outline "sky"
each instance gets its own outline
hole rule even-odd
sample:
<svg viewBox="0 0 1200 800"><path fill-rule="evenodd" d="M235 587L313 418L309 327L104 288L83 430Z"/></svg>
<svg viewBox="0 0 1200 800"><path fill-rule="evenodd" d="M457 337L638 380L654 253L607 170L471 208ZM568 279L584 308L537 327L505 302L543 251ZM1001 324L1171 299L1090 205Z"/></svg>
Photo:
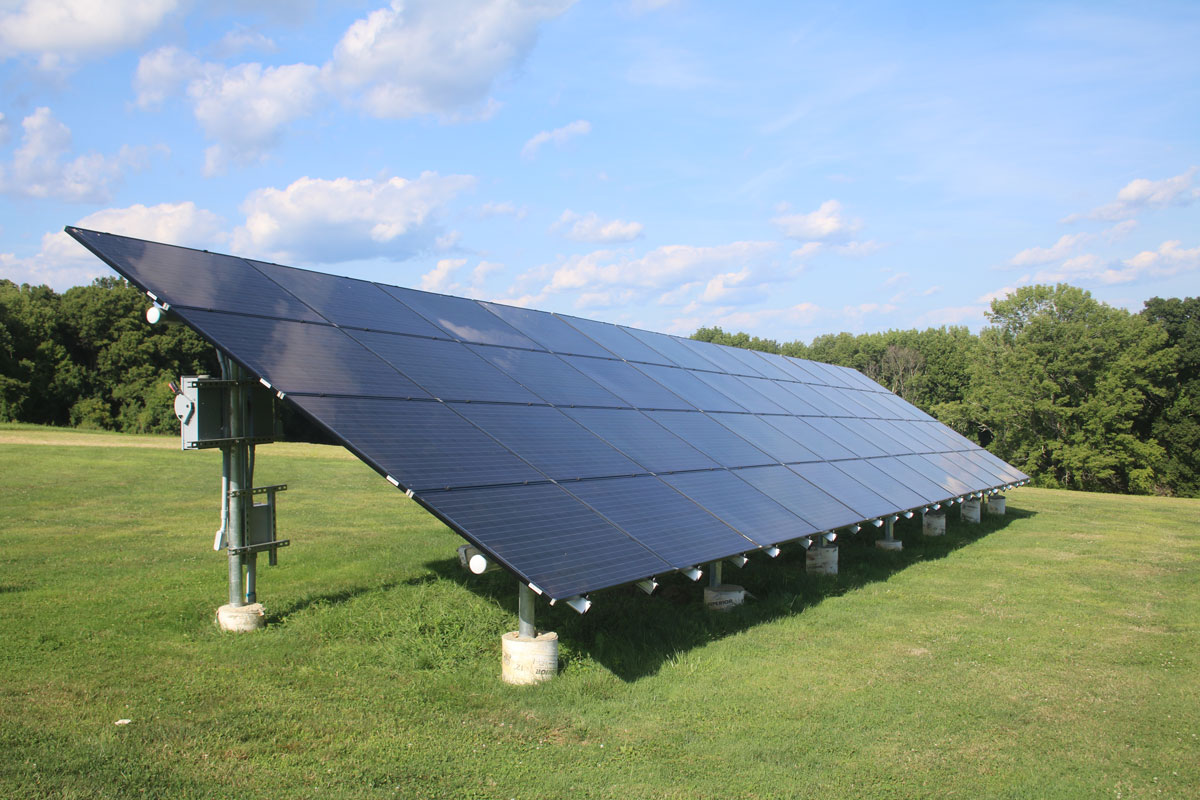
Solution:
<svg viewBox="0 0 1200 800"><path fill-rule="evenodd" d="M792 342L827 333L985 324L990 301L1026 284L1067 282L1135 312L1147 298L1200 295L1200 3L840 3L538 0L315 2L308 0L0 0L0 277L64 290L112 272L61 231L68 224L400 285L521 305L686 335L706 325Z"/></svg>

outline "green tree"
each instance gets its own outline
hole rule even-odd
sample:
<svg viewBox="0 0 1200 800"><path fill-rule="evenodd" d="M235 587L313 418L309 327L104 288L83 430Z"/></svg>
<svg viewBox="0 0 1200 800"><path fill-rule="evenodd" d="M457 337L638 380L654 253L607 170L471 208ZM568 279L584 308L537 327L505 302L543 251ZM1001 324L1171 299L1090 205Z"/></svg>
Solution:
<svg viewBox="0 0 1200 800"><path fill-rule="evenodd" d="M1167 379L1167 394L1148 422L1151 435L1167 454L1162 472L1164 488L1172 493L1188 496L1200 496L1200 298L1164 299L1156 297L1146 301L1141 316L1163 329L1169 346L1175 351L1176 369Z"/></svg>
<svg viewBox="0 0 1200 800"><path fill-rule="evenodd" d="M61 306L68 325L72 360L82 368L84 378L70 410L70 423L78 426L108 428L129 432L172 432L178 428L167 383L181 374L214 373L217 368L213 348L185 326L148 326L143 315L148 304L145 295L118 277L102 277L85 287L75 287L62 294Z"/></svg>
<svg viewBox="0 0 1200 800"><path fill-rule="evenodd" d="M68 338L59 295L46 286L17 285L11 281L0 278L0 419L62 425L67 423L70 409L83 378L82 372L72 360L65 343Z"/></svg>
<svg viewBox="0 0 1200 800"><path fill-rule="evenodd" d="M1144 493L1154 490L1160 480L1165 457L1163 447L1138 435L1137 425L1144 409L1165 397L1164 381L1174 365L1174 352L1164 347L1167 337L1162 328L1137 315L1099 303L1087 292L1065 284L1024 287L1006 298L993 301L987 316L992 325L982 332L968 396L968 409L996 454L1046 483L1077 489Z"/></svg>

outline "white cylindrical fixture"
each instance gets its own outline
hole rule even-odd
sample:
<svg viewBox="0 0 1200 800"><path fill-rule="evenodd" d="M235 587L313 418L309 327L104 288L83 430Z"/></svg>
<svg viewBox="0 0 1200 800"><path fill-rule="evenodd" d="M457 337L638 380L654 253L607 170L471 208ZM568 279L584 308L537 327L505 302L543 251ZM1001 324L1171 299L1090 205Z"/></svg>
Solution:
<svg viewBox="0 0 1200 800"><path fill-rule="evenodd" d="M806 550L806 573L821 575L838 575L838 548L834 546L816 546Z"/></svg>
<svg viewBox="0 0 1200 800"><path fill-rule="evenodd" d="M222 630L236 632L248 632L262 629L266 626L264 609L261 603L252 603L247 605L237 606L227 604L219 607L216 614L216 622Z"/></svg>
<svg viewBox="0 0 1200 800"><path fill-rule="evenodd" d="M961 507L961 519L966 522L979 523L980 521L981 504L979 499L972 498L963 501Z"/></svg>
<svg viewBox="0 0 1200 800"><path fill-rule="evenodd" d="M743 604L746 591L741 586L729 584L719 584L715 586L704 587L704 601L707 608L712 611L728 612L734 607Z"/></svg>
<svg viewBox="0 0 1200 800"><path fill-rule="evenodd" d="M924 536L943 536L946 532L946 514L942 511L931 511L923 513L923 522L922 531Z"/></svg>
<svg viewBox="0 0 1200 800"><path fill-rule="evenodd" d="M548 681L556 676L558 661L558 637L556 632L543 632L534 638L522 637L514 631L502 635L502 679L507 683L517 685L529 685Z"/></svg>
<svg viewBox="0 0 1200 800"><path fill-rule="evenodd" d="M1006 512L1006 497L1001 494L996 494L989 497L987 503L987 510L989 514L994 514L1000 516L1004 516Z"/></svg>

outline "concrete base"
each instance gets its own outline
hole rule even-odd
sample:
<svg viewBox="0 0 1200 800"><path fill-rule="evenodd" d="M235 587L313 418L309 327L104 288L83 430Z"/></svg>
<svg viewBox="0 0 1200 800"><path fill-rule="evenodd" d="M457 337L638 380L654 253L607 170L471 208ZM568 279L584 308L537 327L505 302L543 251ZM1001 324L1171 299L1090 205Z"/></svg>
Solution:
<svg viewBox="0 0 1200 800"><path fill-rule="evenodd" d="M556 676L558 661L558 637L556 632L542 632L536 638L520 637L518 632L514 631L502 635L502 679L507 683L517 685L529 685L548 681Z"/></svg>
<svg viewBox="0 0 1200 800"><path fill-rule="evenodd" d="M1000 516L1004 516L1006 512L1006 497L1003 495L993 495L988 498L987 505L987 513Z"/></svg>
<svg viewBox="0 0 1200 800"><path fill-rule="evenodd" d="M924 536L943 536L946 532L946 516L944 512L940 511L923 512L923 520L922 531Z"/></svg>
<svg viewBox="0 0 1200 800"><path fill-rule="evenodd" d="M712 611L729 612L733 607L743 604L746 591L741 586L729 584L720 584L716 586L705 587L704 592L704 601L707 608Z"/></svg>
<svg viewBox="0 0 1200 800"><path fill-rule="evenodd" d="M815 545L806 550L806 573L821 575L838 575L838 548L834 546L823 546Z"/></svg>
<svg viewBox="0 0 1200 800"><path fill-rule="evenodd" d="M237 607L227 604L218 608L216 615L216 622L223 631L246 632L262 629L266 624L263 606L259 603L254 603Z"/></svg>
<svg viewBox="0 0 1200 800"><path fill-rule="evenodd" d="M884 539L879 539L874 542L877 548L889 551L898 551L902 550L903 545L902 541L895 539L890 540Z"/></svg>
<svg viewBox="0 0 1200 800"><path fill-rule="evenodd" d="M962 501L960 512L962 520L966 522L977 523L981 522L981 504L979 499L974 498Z"/></svg>

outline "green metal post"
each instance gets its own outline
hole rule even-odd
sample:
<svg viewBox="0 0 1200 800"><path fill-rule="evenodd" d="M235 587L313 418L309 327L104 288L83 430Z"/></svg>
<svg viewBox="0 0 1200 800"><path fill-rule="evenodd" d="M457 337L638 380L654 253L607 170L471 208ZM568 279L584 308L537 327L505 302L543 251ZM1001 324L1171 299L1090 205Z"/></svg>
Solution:
<svg viewBox="0 0 1200 800"><path fill-rule="evenodd" d="M709 586L714 588L722 584L722 562L720 561L709 562Z"/></svg>
<svg viewBox="0 0 1200 800"><path fill-rule="evenodd" d="M890 517L885 520L885 535L884 537L886 541L893 541L894 539L893 521Z"/></svg>
<svg viewBox="0 0 1200 800"><path fill-rule="evenodd" d="M518 635L522 638L536 638L537 634L534 620L535 594L526 582L519 582L518 613L519 620Z"/></svg>
<svg viewBox="0 0 1200 800"><path fill-rule="evenodd" d="M246 483L247 449L244 442L234 441L226 445L230 453L229 493L227 497L229 512L228 545L230 549L229 560L229 605L236 607L245 605L242 582L243 578L243 555L233 550L245 546L245 496L241 491L250 488ZM245 436L244 397L243 387L238 383L229 388L228 396L229 400L229 438L236 439ZM223 378L227 380L240 381L243 376L241 368L230 360L223 359Z"/></svg>

